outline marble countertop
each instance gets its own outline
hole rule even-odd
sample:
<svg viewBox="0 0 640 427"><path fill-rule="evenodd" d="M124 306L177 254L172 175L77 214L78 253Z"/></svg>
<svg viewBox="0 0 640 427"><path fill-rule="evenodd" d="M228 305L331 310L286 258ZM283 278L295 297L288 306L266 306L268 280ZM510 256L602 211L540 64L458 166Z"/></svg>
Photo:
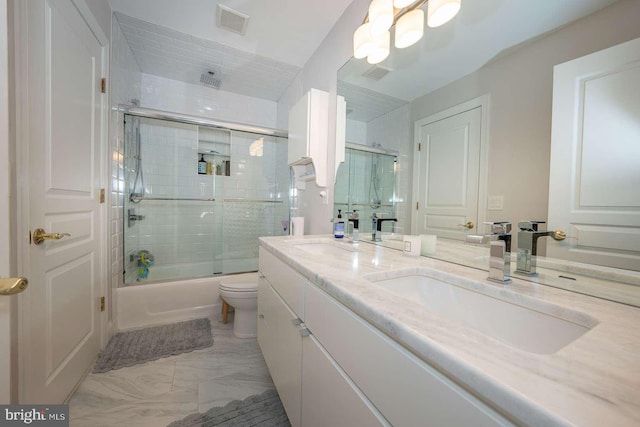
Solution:
<svg viewBox="0 0 640 427"><path fill-rule="evenodd" d="M510 284L504 285L488 281L487 272L425 257L409 257L398 251L374 245L345 243L327 236L306 236L298 238L287 237L261 237L261 246L296 269L303 275L415 354L518 423L529 425L640 426L640 309L633 307L514 278ZM553 305L558 309L582 313L598 322L591 330L553 354L537 354L517 349L461 323L430 312L418 303L401 297L373 284L363 277L371 274L416 267L432 269L475 281L490 293L506 299L531 298ZM336 250L319 253L302 249L318 243L337 245Z"/></svg>

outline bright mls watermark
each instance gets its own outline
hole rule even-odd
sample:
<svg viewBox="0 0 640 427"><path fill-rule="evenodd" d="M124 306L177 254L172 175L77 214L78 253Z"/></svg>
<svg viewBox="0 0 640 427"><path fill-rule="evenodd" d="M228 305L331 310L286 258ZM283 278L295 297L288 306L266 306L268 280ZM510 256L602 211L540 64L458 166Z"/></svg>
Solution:
<svg viewBox="0 0 640 427"><path fill-rule="evenodd" d="M0 427L18 426L59 427L69 427L69 405L0 405Z"/></svg>

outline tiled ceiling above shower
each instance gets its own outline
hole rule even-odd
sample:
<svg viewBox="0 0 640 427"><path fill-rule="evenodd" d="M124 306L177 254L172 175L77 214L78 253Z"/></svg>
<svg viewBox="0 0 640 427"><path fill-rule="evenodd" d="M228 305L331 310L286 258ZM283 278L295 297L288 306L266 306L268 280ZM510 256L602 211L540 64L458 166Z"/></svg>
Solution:
<svg viewBox="0 0 640 427"><path fill-rule="evenodd" d="M219 89L230 92L277 102L300 71L299 67L237 49L209 40L200 38L118 13L114 14L132 51L140 70L144 73L194 84L200 84L201 75L210 71L215 73L213 77L221 81Z"/></svg>

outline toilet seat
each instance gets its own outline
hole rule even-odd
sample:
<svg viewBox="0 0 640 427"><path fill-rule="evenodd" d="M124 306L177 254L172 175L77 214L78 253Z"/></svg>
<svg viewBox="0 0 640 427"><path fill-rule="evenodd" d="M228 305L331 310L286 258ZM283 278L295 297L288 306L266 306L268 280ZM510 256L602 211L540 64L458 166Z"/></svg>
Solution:
<svg viewBox="0 0 640 427"><path fill-rule="evenodd" d="M228 282L220 282L219 287L220 291L239 292L237 293L246 292L257 292L257 284L254 282Z"/></svg>

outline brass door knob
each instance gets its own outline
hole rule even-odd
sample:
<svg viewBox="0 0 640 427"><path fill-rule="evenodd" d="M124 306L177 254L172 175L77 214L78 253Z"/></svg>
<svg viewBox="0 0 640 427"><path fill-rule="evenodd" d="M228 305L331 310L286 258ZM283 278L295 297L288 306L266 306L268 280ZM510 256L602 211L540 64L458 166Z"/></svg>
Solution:
<svg viewBox="0 0 640 427"><path fill-rule="evenodd" d="M471 221L468 222L464 224L460 224L457 226L463 227L470 230L471 228L472 230L475 226L475 224Z"/></svg>
<svg viewBox="0 0 640 427"><path fill-rule="evenodd" d="M35 245L39 245L46 240L59 240L66 236L70 237L71 235L68 233L46 233L44 229L38 227L33 233L32 240Z"/></svg>
<svg viewBox="0 0 640 427"><path fill-rule="evenodd" d="M6 278L0 279L0 295L12 295L17 294L23 291L27 288L28 284L28 279L21 277L17 278Z"/></svg>

